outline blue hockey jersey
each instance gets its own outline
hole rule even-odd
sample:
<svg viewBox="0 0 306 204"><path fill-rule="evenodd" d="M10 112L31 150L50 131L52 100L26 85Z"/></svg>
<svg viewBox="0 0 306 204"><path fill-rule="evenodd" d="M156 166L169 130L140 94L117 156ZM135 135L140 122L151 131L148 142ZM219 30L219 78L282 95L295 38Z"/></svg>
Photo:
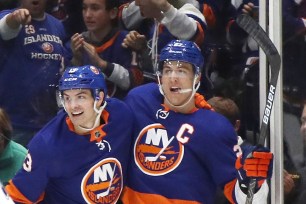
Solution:
<svg viewBox="0 0 306 204"><path fill-rule="evenodd" d="M117 202L123 188L126 168L129 154L133 121L130 111L124 103L116 99L107 99L107 105L101 116L105 123L91 131L91 134L83 135L76 134L73 130L73 125L63 110L36 135L29 144L29 151L22 168L10 182L6 189L15 202L31 203L36 202L39 198L43 199L42 203L54 204L95 203L113 204Z"/></svg>
<svg viewBox="0 0 306 204"><path fill-rule="evenodd" d="M123 200L124 204L151 204L155 203L172 204L198 204L203 203L208 204L213 203L216 192L218 186L225 189L228 198L235 202L234 193L234 188L236 181L236 171L235 167L236 155L233 149L237 143L237 136L232 126L227 119L219 114L207 109L197 109L191 113L187 114L183 114L169 110L163 103L163 97L160 93L157 84L153 83L133 89L127 96L126 101L132 110L135 116L135 134L132 161L129 168L127 188L124 189Z"/></svg>

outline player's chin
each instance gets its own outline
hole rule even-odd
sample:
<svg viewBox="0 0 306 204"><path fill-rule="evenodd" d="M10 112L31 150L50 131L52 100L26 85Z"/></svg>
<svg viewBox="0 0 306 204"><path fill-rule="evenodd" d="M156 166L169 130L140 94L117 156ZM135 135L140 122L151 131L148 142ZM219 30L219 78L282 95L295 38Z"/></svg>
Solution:
<svg viewBox="0 0 306 204"><path fill-rule="evenodd" d="M183 97L176 95L177 96L172 96L168 97L168 99L171 104L175 106L179 106L182 105L185 100L185 97Z"/></svg>
<svg viewBox="0 0 306 204"><path fill-rule="evenodd" d="M84 122L82 122L83 120L81 115L74 115L72 114L69 116L71 120L74 125L80 125Z"/></svg>

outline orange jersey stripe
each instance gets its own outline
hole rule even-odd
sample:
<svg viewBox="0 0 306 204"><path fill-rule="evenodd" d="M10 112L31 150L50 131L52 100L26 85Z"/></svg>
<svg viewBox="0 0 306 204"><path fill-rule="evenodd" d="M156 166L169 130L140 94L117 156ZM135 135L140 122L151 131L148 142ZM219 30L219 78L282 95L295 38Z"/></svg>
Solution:
<svg viewBox="0 0 306 204"><path fill-rule="evenodd" d="M155 203L164 204L200 204L200 202L183 200L173 199L169 199L165 197L158 195L154 194L142 193L135 191L128 187L125 187L123 193L123 195L122 200L124 204L157 204Z"/></svg>
<svg viewBox="0 0 306 204"><path fill-rule="evenodd" d="M12 180L10 180L8 185L5 188L6 191L15 202L27 204L33 204L33 203L32 201L28 200L29 199L25 197L18 189L13 183ZM36 202L33 202L36 203L37 203L43 200L44 197L44 193L43 193Z"/></svg>
<svg viewBox="0 0 306 204"><path fill-rule="evenodd" d="M226 197L230 202L230 203L234 204L235 203L233 197L232 198L233 192L235 189L235 185L237 181L237 179L234 180L226 184L224 188L224 194Z"/></svg>
<svg viewBox="0 0 306 204"><path fill-rule="evenodd" d="M111 39L101 46L100 47L96 47L96 49L97 53L101 53L102 52L112 45L113 45L115 40L119 34L120 32L118 31Z"/></svg>

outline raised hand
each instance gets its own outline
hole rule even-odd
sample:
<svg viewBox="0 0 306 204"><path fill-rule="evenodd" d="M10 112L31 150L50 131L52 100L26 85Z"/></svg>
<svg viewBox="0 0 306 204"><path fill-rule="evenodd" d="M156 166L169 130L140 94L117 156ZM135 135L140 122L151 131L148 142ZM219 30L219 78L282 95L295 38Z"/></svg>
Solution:
<svg viewBox="0 0 306 204"><path fill-rule="evenodd" d="M28 9L18 9L13 12L9 14L6 20L6 22L10 28L15 29L19 27L21 25L25 25L30 23L31 21L31 17L30 13Z"/></svg>
<svg viewBox="0 0 306 204"><path fill-rule="evenodd" d="M124 40L123 39L122 47L126 48L130 48L138 52L146 49L146 44L147 42L145 36L140 34L136 31L130 31L126 36Z"/></svg>
<svg viewBox="0 0 306 204"><path fill-rule="evenodd" d="M92 65L94 65L102 69L102 71L106 68L107 64L107 62L100 57L97 52L95 47L92 45L84 41L83 44L84 51L86 52L88 56L90 61L91 61Z"/></svg>
<svg viewBox="0 0 306 204"><path fill-rule="evenodd" d="M72 63L75 65L81 65L82 59L82 52L84 43L84 39L82 35L78 33L75 33L71 38L71 48L73 55Z"/></svg>

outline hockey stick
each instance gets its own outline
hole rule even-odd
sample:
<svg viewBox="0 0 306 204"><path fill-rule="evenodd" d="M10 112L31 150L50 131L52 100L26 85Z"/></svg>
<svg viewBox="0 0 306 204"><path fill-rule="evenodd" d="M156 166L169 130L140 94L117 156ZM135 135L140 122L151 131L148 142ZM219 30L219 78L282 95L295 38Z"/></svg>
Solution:
<svg viewBox="0 0 306 204"><path fill-rule="evenodd" d="M169 139L168 144L163 147L156 156L152 157L148 156L149 157L146 157L145 161L156 161L165 150L169 145L174 138L174 136L172 136L170 140Z"/></svg>
<svg viewBox="0 0 306 204"><path fill-rule="evenodd" d="M280 68L281 62L281 58L275 46L267 34L253 18L246 14L241 14L236 20L237 24L251 36L259 45L266 55L271 68L269 87L266 104L264 110L264 114L261 122L261 126L260 133L257 144L259 146L263 146L264 144L267 132L271 111L273 104L276 87ZM248 188L248 192L246 202L246 204L251 204L253 199L256 183L256 179L251 179ZM252 157L252 155L248 155L248 157Z"/></svg>

